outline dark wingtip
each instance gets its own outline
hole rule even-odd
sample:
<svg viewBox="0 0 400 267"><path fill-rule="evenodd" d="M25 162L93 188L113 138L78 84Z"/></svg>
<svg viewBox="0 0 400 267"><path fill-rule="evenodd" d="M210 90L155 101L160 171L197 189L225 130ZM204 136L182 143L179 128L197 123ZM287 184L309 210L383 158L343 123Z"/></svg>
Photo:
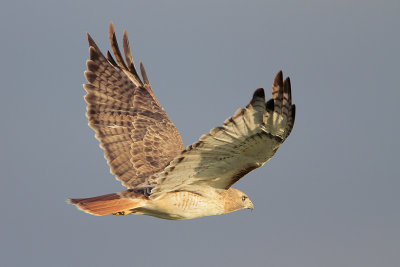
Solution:
<svg viewBox="0 0 400 267"><path fill-rule="evenodd" d="M296 112L296 107L293 103L292 108L292 114L293 124L294 124Z"/></svg>
<svg viewBox="0 0 400 267"><path fill-rule="evenodd" d="M260 88L256 89L251 100L247 106L246 107L246 108L250 106L251 105L253 106L257 104L255 103L261 100L258 98L261 98L263 103L265 100L265 95L264 90L263 88Z"/></svg>
<svg viewBox="0 0 400 267"><path fill-rule="evenodd" d="M269 99L266 103L266 109L270 111L273 111L274 109L274 99L270 98L272 99Z"/></svg>
<svg viewBox="0 0 400 267"><path fill-rule="evenodd" d="M253 95L253 99L257 97L265 98L265 93L263 88L260 88L256 89Z"/></svg>
<svg viewBox="0 0 400 267"><path fill-rule="evenodd" d="M284 82L284 85L286 83L290 88L291 83L290 85L290 77L287 77Z"/></svg>
<svg viewBox="0 0 400 267"><path fill-rule="evenodd" d="M291 86L290 77L287 77L284 81L284 88L285 92L287 90L289 92L291 88Z"/></svg>
<svg viewBox="0 0 400 267"><path fill-rule="evenodd" d="M274 81L274 86L283 86L283 74L281 69L276 75Z"/></svg>

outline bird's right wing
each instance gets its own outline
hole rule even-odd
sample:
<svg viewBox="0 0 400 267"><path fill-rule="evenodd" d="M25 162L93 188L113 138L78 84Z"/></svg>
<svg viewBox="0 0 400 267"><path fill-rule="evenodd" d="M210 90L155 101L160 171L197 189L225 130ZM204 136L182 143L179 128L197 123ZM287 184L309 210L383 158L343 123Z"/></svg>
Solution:
<svg viewBox="0 0 400 267"><path fill-rule="evenodd" d="M173 160L158 177L157 184L152 191L153 198L161 193L175 191L190 191L202 194L210 187L217 189L227 189L249 172L265 164L275 153L279 147L289 135L293 127L295 116L295 107L292 102L290 81L288 77L283 83L282 71L276 75L273 85L272 98L266 103L264 92L262 88L256 90L250 103L244 108L240 109L231 117L224 122L223 126L214 128L207 134L200 137L199 141L191 145Z"/></svg>

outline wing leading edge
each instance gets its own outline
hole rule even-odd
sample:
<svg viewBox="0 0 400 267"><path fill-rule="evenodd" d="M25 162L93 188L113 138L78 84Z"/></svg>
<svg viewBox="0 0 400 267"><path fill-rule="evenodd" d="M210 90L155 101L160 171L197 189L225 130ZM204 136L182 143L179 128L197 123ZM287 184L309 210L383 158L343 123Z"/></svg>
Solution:
<svg viewBox="0 0 400 267"><path fill-rule="evenodd" d="M163 192L182 190L193 191L204 191L204 188L211 187L218 189L227 189L249 172L265 164L276 152L279 147L289 135L294 125L295 113L295 105L292 105L291 86L289 77L284 80L281 70L274 79L272 91L272 98L266 103L264 91L261 87L255 91L252 99L246 107L237 110L235 114L224 122L223 126L214 128L207 134L200 137L199 141L191 145L173 160L158 177L158 184L151 193L156 195Z"/></svg>

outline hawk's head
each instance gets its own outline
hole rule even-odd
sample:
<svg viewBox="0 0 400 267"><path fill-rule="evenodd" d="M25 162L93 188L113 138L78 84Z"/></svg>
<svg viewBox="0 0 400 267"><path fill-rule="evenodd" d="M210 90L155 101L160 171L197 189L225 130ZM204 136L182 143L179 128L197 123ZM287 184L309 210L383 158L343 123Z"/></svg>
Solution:
<svg viewBox="0 0 400 267"><path fill-rule="evenodd" d="M227 213L243 209L249 209L253 210L254 206L252 202L248 196L244 193L238 190L233 188L229 188L226 193L224 197L225 201L225 205L224 207L225 213Z"/></svg>

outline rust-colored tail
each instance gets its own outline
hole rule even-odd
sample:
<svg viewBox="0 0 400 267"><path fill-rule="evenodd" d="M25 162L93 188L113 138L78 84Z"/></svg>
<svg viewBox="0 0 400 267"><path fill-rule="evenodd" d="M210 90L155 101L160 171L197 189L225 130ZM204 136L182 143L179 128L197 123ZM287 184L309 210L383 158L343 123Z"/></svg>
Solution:
<svg viewBox="0 0 400 267"><path fill-rule="evenodd" d="M100 216L117 213L123 211L129 210L139 206L143 203L143 199L135 199L122 197L119 193L114 193L110 194L88 198L84 198L68 199L68 203L75 205L79 209L90 214Z"/></svg>

